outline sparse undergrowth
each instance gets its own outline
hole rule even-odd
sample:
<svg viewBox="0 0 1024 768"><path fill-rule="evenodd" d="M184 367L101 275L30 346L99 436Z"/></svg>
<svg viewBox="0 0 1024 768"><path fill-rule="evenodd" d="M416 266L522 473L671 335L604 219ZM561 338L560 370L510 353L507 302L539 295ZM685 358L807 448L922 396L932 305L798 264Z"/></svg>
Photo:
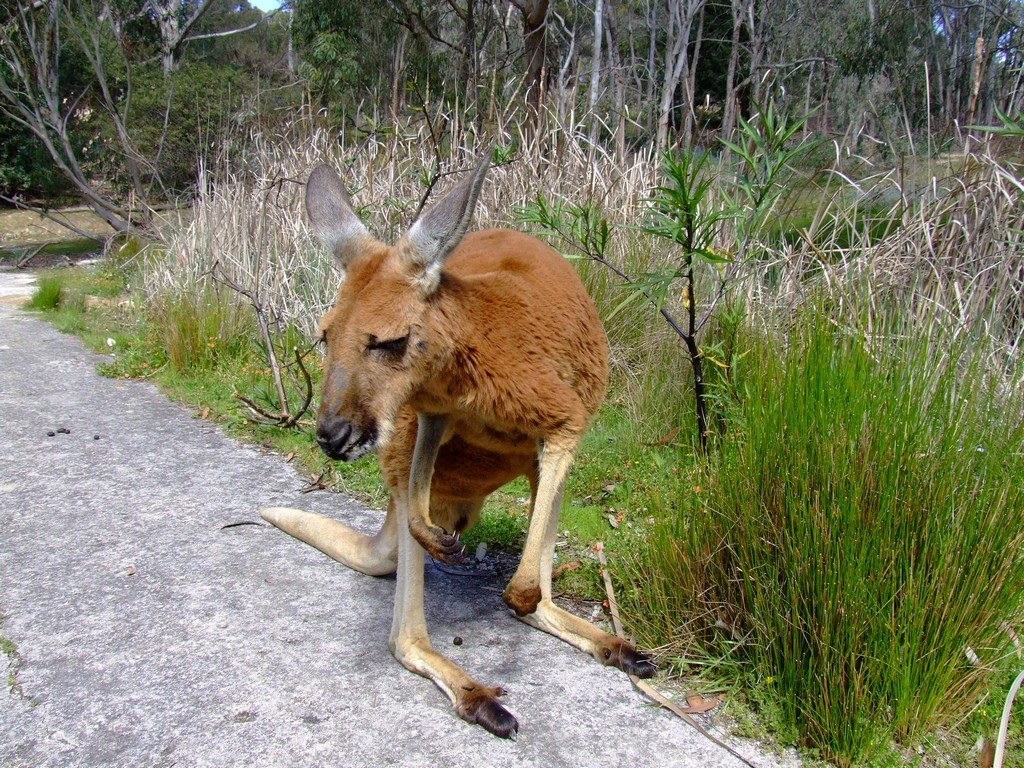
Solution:
<svg viewBox="0 0 1024 768"><path fill-rule="evenodd" d="M6 661L8 669L6 677L6 684L8 692L12 695L27 701L32 707L38 702L24 695L19 677L19 668L22 660L16 644L6 636L0 635L0 654ZM0 613L0 626L2 626L4 616Z"/></svg>
<svg viewBox="0 0 1024 768"><path fill-rule="evenodd" d="M938 326L927 336L908 335L898 321L874 316L871 331L837 328L818 310L805 310L794 322L785 341L750 346L741 377L743 393L712 461L681 493L682 507L659 519L644 543L623 562L623 599L637 635L647 644L673 647L673 656L717 659L719 676L749 678L773 689L771 710L781 730L843 766L884 754L892 741L915 746L941 725L953 725L969 715L1012 650L1024 610L1024 421L1019 388L1006 388L1002 376L986 369L972 338L954 340Z"/></svg>

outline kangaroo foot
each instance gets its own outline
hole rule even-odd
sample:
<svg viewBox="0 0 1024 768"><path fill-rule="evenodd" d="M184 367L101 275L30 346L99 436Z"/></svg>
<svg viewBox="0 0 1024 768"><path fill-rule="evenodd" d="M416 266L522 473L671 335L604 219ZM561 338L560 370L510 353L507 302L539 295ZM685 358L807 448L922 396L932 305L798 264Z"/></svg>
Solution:
<svg viewBox="0 0 1024 768"><path fill-rule="evenodd" d="M539 585L520 582L513 578L506 587L502 595L503 600L520 618L534 612L541 599L541 591Z"/></svg>
<svg viewBox="0 0 1024 768"><path fill-rule="evenodd" d="M462 559L463 547L459 536L448 532L438 526L430 524L420 518L410 518L409 523L409 530L412 535L428 554L436 560L449 564L457 563Z"/></svg>
<svg viewBox="0 0 1024 768"><path fill-rule="evenodd" d="M491 733L502 738L515 739L518 731L518 723L515 717L497 701L497 697L504 695L505 691L499 687L493 688L477 685L463 686L456 705L456 710L460 717L470 723L478 724Z"/></svg>
<svg viewBox="0 0 1024 768"><path fill-rule="evenodd" d="M599 659L607 666L613 666L620 669L628 674L643 679L651 678L656 672L657 668L649 655L638 650L631 644L623 640L615 638L599 650Z"/></svg>
<svg viewBox="0 0 1024 768"><path fill-rule="evenodd" d="M520 616L521 620L560 638L593 656L606 666L613 666L639 678L650 678L656 673L656 667L649 655L639 651L629 642L609 634L587 621L560 608L548 600L542 600L533 612Z"/></svg>

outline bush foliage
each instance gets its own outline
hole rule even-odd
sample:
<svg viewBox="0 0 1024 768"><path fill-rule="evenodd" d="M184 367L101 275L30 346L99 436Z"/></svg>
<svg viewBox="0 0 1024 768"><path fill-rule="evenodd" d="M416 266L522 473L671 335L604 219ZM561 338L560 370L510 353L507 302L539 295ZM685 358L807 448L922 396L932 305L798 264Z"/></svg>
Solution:
<svg viewBox="0 0 1024 768"><path fill-rule="evenodd" d="M951 342L939 328L930 337L906 336L896 320L870 334L839 329L818 309L800 314L783 345L764 337L749 349L740 401L714 460L703 471L698 486L682 489L678 514L665 515L625 569L627 612L643 641L653 645L695 643L731 658L755 679L773 681L783 725L842 765L864 759L893 738L911 744L939 723L951 723L972 706L1011 643L1003 624L1019 619L1024 603L1024 466L1020 460L1024 439L1019 393L1007 393L966 341Z"/></svg>

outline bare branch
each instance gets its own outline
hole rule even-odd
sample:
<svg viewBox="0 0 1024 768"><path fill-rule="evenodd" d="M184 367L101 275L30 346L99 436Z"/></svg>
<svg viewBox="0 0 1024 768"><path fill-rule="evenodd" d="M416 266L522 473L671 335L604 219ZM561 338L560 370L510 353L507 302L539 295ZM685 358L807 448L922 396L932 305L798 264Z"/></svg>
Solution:
<svg viewBox="0 0 1024 768"><path fill-rule="evenodd" d="M276 10L268 14L261 19L246 26L237 29L193 35L183 41L182 45L199 40L213 38L225 37L254 29L267 21L277 14L280 11Z"/></svg>

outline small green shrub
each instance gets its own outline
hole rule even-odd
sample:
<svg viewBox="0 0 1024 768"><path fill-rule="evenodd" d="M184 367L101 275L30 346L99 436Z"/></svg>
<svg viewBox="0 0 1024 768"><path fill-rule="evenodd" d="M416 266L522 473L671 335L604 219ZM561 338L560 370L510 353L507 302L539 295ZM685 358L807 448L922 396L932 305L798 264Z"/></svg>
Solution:
<svg viewBox="0 0 1024 768"><path fill-rule="evenodd" d="M875 327L873 336L839 330L818 311L799 316L785 348L764 341L750 350L741 401L711 465L701 469L680 500L681 514L662 518L638 555L624 566L624 606L637 635L648 645L692 646L745 667L748 679L771 680L783 727L793 728L802 743L843 766L869 757L894 739L911 744L937 725L962 718L990 682L991 671L1010 643L1000 623L1020 624L1024 578L1024 425L1019 401L989 382L979 357L964 342L950 344L938 330L928 338L907 336L897 322ZM970 664L968 647L983 661Z"/></svg>
<svg viewBox="0 0 1024 768"><path fill-rule="evenodd" d="M221 292L208 288L194 292L160 297L152 305L150 320L166 352L167 360L174 369L182 373L201 370L212 370L229 360L251 353L251 340L255 333L250 311L234 303Z"/></svg>
<svg viewBox="0 0 1024 768"><path fill-rule="evenodd" d="M514 514L510 511L493 509L484 511L475 525L466 531L462 538L463 543L470 554L475 547L482 542L499 549L514 550L520 545L525 533L526 517L521 514Z"/></svg>
<svg viewBox="0 0 1024 768"><path fill-rule="evenodd" d="M36 310L54 310L61 304L64 294L61 280L55 277L43 277L39 281L35 292L27 304L28 308Z"/></svg>

